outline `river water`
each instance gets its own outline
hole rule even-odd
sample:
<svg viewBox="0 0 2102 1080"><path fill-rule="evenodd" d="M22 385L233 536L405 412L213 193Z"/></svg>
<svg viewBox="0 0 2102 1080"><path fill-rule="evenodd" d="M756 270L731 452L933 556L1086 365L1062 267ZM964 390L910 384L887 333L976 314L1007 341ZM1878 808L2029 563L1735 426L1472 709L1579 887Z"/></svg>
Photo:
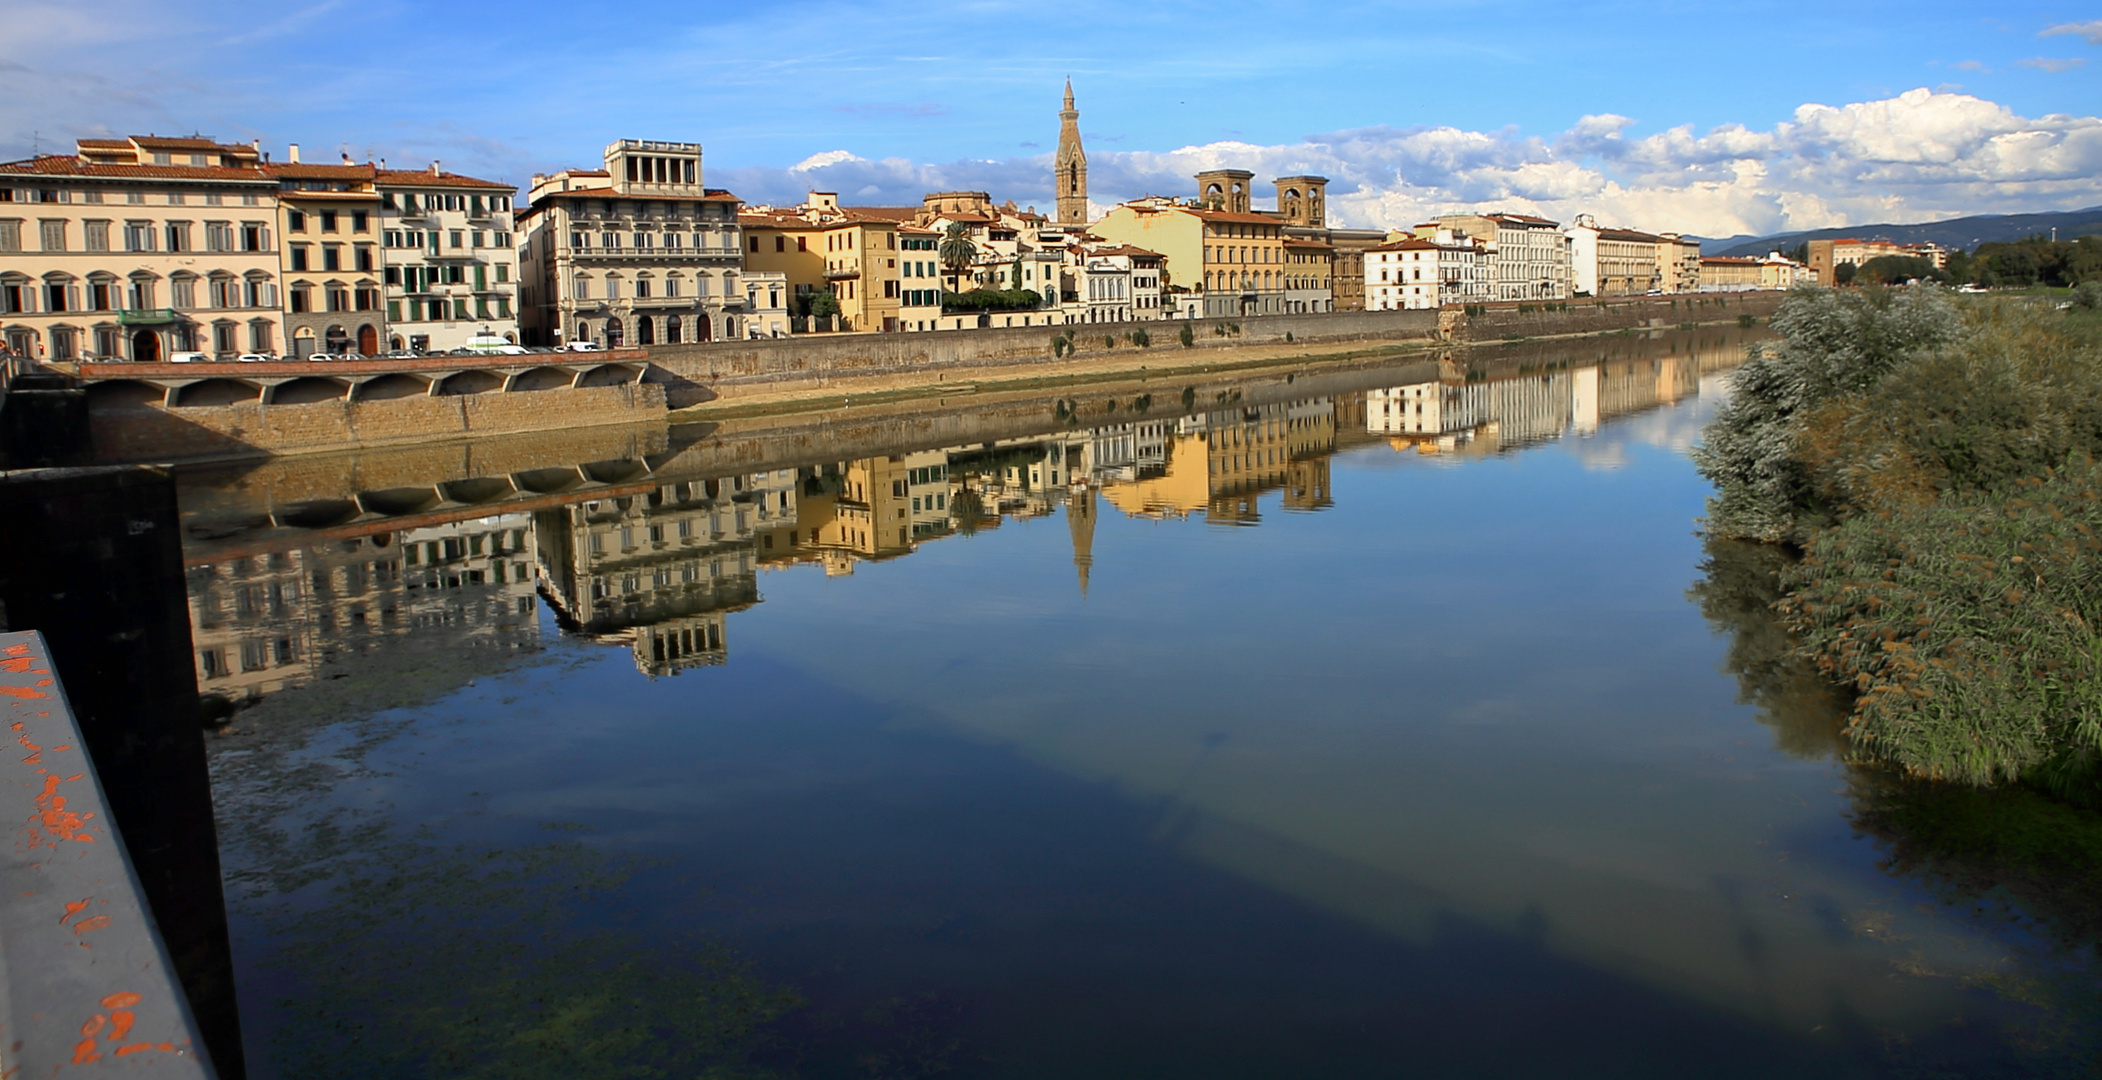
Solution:
<svg viewBox="0 0 2102 1080"><path fill-rule="evenodd" d="M2079 1075L2097 1014L2091 911L2045 870L1948 840L1970 822L2054 820L2055 806L1951 801L1841 761L1836 700L1792 667L1761 606L1768 552L1705 548L1695 529L1707 489L1685 457L1755 331L1729 328L1353 361L1295 373L665 431L593 432L193 473L183 492L200 685L232 714L210 739L251 1069L259 1076L492 1076L1115 1077Z"/></svg>

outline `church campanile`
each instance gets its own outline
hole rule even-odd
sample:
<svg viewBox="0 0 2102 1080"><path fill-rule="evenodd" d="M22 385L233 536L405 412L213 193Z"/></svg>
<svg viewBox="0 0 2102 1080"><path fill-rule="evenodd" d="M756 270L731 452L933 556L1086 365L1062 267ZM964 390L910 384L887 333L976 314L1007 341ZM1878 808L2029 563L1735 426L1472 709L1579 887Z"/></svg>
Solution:
<svg viewBox="0 0 2102 1080"><path fill-rule="evenodd" d="M1055 160L1056 221L1063 224L1086 224L1088 220L1087 163L1077 123L1079 113L1075 107L1071 84L1068 78L1065 89L1063 107L1060 113L1061 125L1059 144Z"/></svg>

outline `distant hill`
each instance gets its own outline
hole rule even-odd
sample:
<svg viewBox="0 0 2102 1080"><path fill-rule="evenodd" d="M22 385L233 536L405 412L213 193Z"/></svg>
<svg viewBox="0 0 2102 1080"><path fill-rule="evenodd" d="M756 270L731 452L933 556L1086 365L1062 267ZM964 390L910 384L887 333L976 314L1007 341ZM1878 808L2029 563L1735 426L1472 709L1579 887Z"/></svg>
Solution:
<svg viewBox="0 0 2102 1080"><path fill-rule="evenodd" d="M1933 242L1952 248L1973 249L1981 243L2013 241L2038 233L2048 236L2055 226L2060 240L2069 240L2082 235L2102 235L2102 206L2073 211L2008 215L1977 215L1936 222L1905 225L1877 224L1786 233L1765 237L1737 236L1718 240L1702 239L1704 255L1755 256L1796 245L1807 240L1886 237L1902 243Z"/></svg>

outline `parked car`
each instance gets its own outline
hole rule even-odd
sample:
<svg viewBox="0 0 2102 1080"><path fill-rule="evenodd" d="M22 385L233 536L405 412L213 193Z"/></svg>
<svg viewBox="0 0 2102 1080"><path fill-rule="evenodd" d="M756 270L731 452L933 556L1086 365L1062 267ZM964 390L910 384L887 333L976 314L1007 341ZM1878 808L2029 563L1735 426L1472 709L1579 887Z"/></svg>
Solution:
<svg viewBox="0 0 2102 1080"><path fill-rule="evenodd" d="M338 359L337 356L323 352L317 352L307 356L306 359L310 362L332 362Z"/></svg>
<svg viewBox="0 0 2102 1080"><path fill-rule="evenodd" d="M171 353L168 358L169 363L209 362L212 358L205 352L185 351Z"/></svg>
<svg viewBox="0 0 2102 1080"><path fill-rule="evenodd" d="M1968 283L1959 287L1958 291L1961 293L1974 294L1980 294L1985 293L1989 290L1984 286L1976 283Z"/></svg>
<svg viewBox="0 0 2102 1080"><path fill-rule="evenodd" d="M598 343L590 341L573 341L564 346L565 351L586 352L604 351Z"/></svg>
<svg viewBox="0 0 2102 1080"><path fill-rule="evenodd" d="M273 362L278 358L273 355L257 353L244 353L237 356L237 361L242 363Z"/></svg>

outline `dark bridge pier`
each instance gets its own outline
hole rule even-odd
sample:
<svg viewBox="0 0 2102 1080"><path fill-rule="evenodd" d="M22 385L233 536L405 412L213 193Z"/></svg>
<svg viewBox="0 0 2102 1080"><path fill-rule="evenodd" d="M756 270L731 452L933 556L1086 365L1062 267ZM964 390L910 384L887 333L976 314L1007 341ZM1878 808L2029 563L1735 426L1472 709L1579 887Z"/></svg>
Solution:
<svg viewBox="0 0 2102 1080"><path fill-rule="evenodd" d="M244 1070L212 803L198 706L173 480L166 471L148 466L0 471L0 630L38 630L44 635L114 817L219 1077L239 1080Z"/></svg>

